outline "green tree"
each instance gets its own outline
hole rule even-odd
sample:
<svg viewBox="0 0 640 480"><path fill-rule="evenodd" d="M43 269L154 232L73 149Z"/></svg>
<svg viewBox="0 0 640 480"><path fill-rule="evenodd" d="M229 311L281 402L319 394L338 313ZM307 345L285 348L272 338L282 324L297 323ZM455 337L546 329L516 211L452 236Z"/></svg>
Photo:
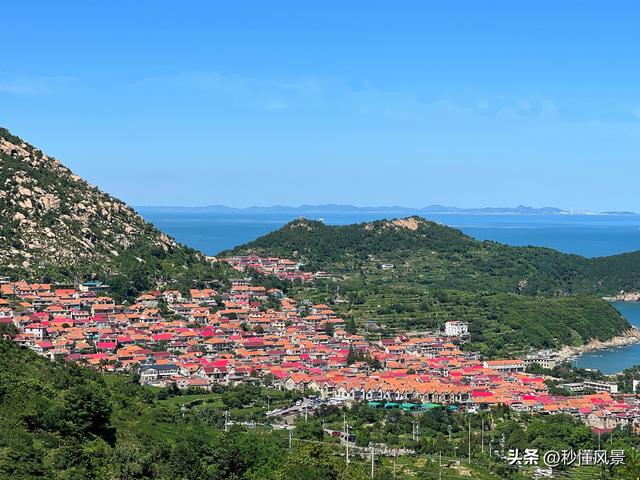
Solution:
<svg viewBox="0 0 640 480"><path fill-rule="evenodd" d="M347 365L351 365L357 361L358 359L357 353L352 343L349 348L348 353L346 359L346 363Z"/></svg>
<svg viewBox="0 0 640 480"><path fill-rule="evenodd" d="M14 447L6 448L0 450L0 478L23 480L28 480L36 478L45 478L48 476L43 461L43 452L33 447L33 445L17 445Z"/></svg>
<svg viewBox="0 0 640 480"><path fill-rule="evenodd" d="M13 339L12 338L18 333L18 329L11 323L0 323L0 339L5 338Z"/></svg>
<svg viewBox="0 0 640 480"><path fill-rule="evenodd" d="M347 466L339 457L335 456L329 447L324 445L310 444L303 444L295 449L292 453L288 455L278 472L277 477L280 480L357 480L364 480L368 478L365 472L352 465Z"/></svg>
<svg viewBox="0 0 640 480"><path fill-rule="evenodd" d="M192 443L187 441L181 441L172 450L167 462L167 476L172 479L179 480L216 480L212 472L208 471L203 464L200 448Z"/></svg>
<svg viewBox="0 0 640 480"><path fill-rule="evenodd" d="M83 435L91 433L98 433L103 429L108 426L111 413L111 406L103 389L93 382L70 388L63 396L64 403L62 410L62 419L66 425L65 429L72 433Z"/></svg>
<svg viewBox="0 0 640 480"><path fill-rule="evenodd" d="M296 426L295 433L297 438L308 440L320 440L324 437L324 432L321 424L318 420L305 421L301 419L296 422Z"/></svg>
<svg viewBox="0 0 640 480"><path fill-rule="evenodd" d="M327 336L332 337L334 336L335 330L333 323L329 322L326 322L324 325L324 331Z"/></svg>
<svg viewBox="0 0 640 480"><path fill-rule="evenodd" d="M625 464L617 470L617 472L623 480L640 480L640 453L635 449L627 449L625 452Z"/></svg>
<svg viewBox="0 0 640 480"><path fill-rule="evenodd" d="M361 427L356 432L356 444L359 446L368 446L370 442L370 436L369 431L367 428Z"/></svg>
<svg viewBox="0 0 640 480"><path fill-rule="evenodd" d="M140 448L136 443L120 443L115 448L111 459L110 478L117 480L129 480L146 479L151 477L153 473L153 466L154 464L153 453L147 449Z"/></svg>
<svg viewBox="0 0 640 480"><path fill-rule="evenodd" d="M351 317L350 317L346 320L345 325L345 329L347 333L352 334L352 335L357 333L357 326L355 320Z"/></svg>

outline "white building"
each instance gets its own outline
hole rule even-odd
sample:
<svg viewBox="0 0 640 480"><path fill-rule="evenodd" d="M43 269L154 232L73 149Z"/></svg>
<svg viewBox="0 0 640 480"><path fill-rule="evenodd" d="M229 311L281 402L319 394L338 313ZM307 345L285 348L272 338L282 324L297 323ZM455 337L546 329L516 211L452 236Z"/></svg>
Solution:
<svg viewBox="0 0 640 480"><path fill-rule="evenodd" d="M154 364L150 365L144 365L139 368L140 378L140 383L144 385L148 385L164 378L179 374L179 366L172 364Z"/></svg>
<svg viewBox="0 0 640 480"><path fill-rule="evenodd" d="M447 321L445 324L445 335L450 336L463 336L468 334L468 323L463 321Z"/></svg>
<svg viewBox="0 0 640 480"><path fill-rule="evenodd" d="M597 392L608 392L614 394L618 393L618 385L614 383L601 382L586 380L584 382L584 388L590 390Z"/></svg>
<svg viewBox="0 0 640 480"><path fill-rule="evenodd" d="M517 359L507 359L505 360L488 360L483 362L483 368L487 368L502 372L521 372L525 371L525 365L523 360Z"/></svg>
<svg viewBox="0 0 640 480"><path fill-rule="evenodd" d="M561 358L557 353L550 350L544 350L540 351L526 355L524 358L525 367L529 367L536 364L546 369L552 369L561 362Z"/></svg>
<svg viewBox="0 0 640 480"><path fill-rule="evenodd" d="M562 388L564 388L573 393L580 393L585 391L585 390L597 392L608 392L614 394L618 394L618 385L614 383L601 382L586 380L582 382L568 383L558 385Z"/></svg>

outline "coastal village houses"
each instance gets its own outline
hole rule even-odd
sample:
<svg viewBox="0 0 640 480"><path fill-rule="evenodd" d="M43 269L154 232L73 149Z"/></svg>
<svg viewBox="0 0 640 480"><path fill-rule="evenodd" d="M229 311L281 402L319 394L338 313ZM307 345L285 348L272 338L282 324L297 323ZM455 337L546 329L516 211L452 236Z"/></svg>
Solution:
<svg viewBox="0 0 640 480"><path fill-rule="evenodd" d="M17 330L14 340L48 358L73 362L108 372L138 372L141 384L159 386L174 384L179 388L211 389L215 385L231 385L244 382L264 382L275 388L310 392L348 404L359 401L422 404L454 404L462 408L480 408L502 404L519 411L543 414L568 413L598 429L638 423L640 402L635 395L620 395L608 384L585 386L585 392L566 397L549 394L543 378L524 372L534 359L481 360L476 353L464 351L461 346L468 332L466 322L447 322L444 333L418 336L403 335L368 342L361 335L347 333L343 319L328 305L320 304L304 307L278 289L269 289L243 277L232 281L229 290L192 289L187 292L167 290L146 292L130 304L118 304L109 295L108 286L96 281L74 287L4 280L0 284L0 324L14 325ZM241 273L252 269L287 280L313 281L318 272L301 272L297 263L285 259L245 256L224 259ZM350 349L355 349L370 361L346 362ZM555 361L552 354L544 354L537 361ZM165 318L160 311L171 312L170 318Z"/></svg>

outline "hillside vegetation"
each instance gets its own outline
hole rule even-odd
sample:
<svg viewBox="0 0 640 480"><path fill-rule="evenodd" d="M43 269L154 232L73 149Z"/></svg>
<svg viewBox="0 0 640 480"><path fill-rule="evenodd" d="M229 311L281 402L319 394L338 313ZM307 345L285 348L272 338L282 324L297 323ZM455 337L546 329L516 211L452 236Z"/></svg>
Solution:
<svg viewBox="0 0 640 480"><path fill-rule="evenodd" d="M181 418L179 398L170 398L164 390L152 390L133 383L131 378L106 376L86 368L50 362L29 350L22 349L12 342L0 339L0 478L16 480L40 478L53 479L209 479L274 478L276 463L284 457L284 438L262 432L222 431L219 424L225 406L220 400L220 396L208 395L207 400L220 402L210 415L189 422Z"/></svg>
<svg viewBox="0 0 640 480"><path fill-rule="evenodd" d="M200 282L214 279L216 275L200 253L177 243L174 239L159 231L123 202L101 191L76 175L58 161L13 135L8 130L0 128L0 275L49 281L73 281L95 278L109 281L122 295L133 294L169 280L177 286L189 287L195 278Z"/></svg>
<svg viewBox="0 0 640 480"><path fill-rule="evenodd" d="M307 262L310 269L323 268L335 273L376 272L379 263L393 263L396 268L389 275L394 278L413 278L415 283L473 291L515 292L532 295L543 294L548 295L580 294L609 295L624 290L640 290L640 252L590 259L541 247L514 247L490 241L480 241L466 235L459 230L432 222L419 217L342 226L330 226L318 221L302 219L294 221L280 229L234 249L230 253L251 252L300 258Z"/></svg>
<svg viewBox="0 0 640 480"><path fill-rule="evenodd" d="M295 401L290 392L271 390L264 392L261 387L243 386L212 393L194 390L185 392L139 386L131 376L101 374L93 370L71 364L53 363L10 341L0 340L0 480L23 480L39 479L58 480L330 480L338 479L364 480L369 478L367 464L345 465L344 459L335 453L343 448L336 442L328 446L304 442L318 422L310 422L295 430L296 444L290 449L286 430L251 429L236 424L225 431L223 424L225 410L236 420L263 420L270 399L272 405L290 405ZM384 475L375 478L382 480L391 477Z"/></svg>
<svg viewBox="0 0 640 480"><path fill-rule="evenodd" d="M7 340L0 340L0 479L23 480L39 479L64 480L369 480L370 461L353 456L350 464L346 466L343 455L344 448L339 441L323 432L323 423L334 429L341 429L345 417L354 432L357 446L365 446L371 441L414 448L418 454L395 458L376 456L375 480L457 477L457 471L443 462L440 470L439 453L446 459L458 454L466 455L468 423L473 422L473 463L465 466L475 479L511 478L515 480L530 478L528 469L519 472L506 467L501 459L490 463L483 454L477 435L482 425L481 416L452 413L444 409L433 409L418 416L369 407L364 403L356 404L350 409L328 407L295 422L291 448L287 430L250 429L236 424L224 432L223 421L225 410L236 420L253 420L262 424L268 405L291 405L299 397L292 393L252 386L230 387L212 393L143 387L135 383L135 376L104 374L71 364L53 363ZM503 437L510 448L575 449L593 448L598 440L588 427L568 415L516 415L505 408L498 407L484 414L485 442L497 442ZM628 431L619 430L601 440L612 448L626 450L628 463L637 458L631 455L639 440ZM412 431L418 421L422 434L419 442L412 441ZM576 471L584 477L590 471ZM631 475L619 478L637 478Z"/></svg>
<svg viewBox="0 0 640 480"><path fill-rule="evenodd" d="M373 321L394 332L408 328L416 330L441 326L447 319L463 319L471 322L472 346L490 355L533 348L548 348L568 344L579 345L593 338L606 340L628 329L630 324L612 307L599 296L640 288L640 256L638 252L610 257L591 259L537 247L515 247L487 241L478 241L458 230L415 217L342 226L329 226L317 221L299 219L276 231L226 253L235 254L248 252L300 259L309 270L321 269L330 272L339 286L339 296L335 295L336 286L329 282L314 289L303 289L313 301L348 301L336 304L344 315L352 315L361 322ZM394 268L386 270L379 268L382 263L392 263Z"/></svg>

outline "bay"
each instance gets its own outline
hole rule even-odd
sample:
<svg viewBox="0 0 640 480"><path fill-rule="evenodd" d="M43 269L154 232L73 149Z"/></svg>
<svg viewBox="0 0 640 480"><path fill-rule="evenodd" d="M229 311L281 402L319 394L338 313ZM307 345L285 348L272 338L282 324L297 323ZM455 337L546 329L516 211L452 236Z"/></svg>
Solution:
<svg viewBox="0 0 640 480"><path fill-rule="evenodd" d="M581 368L597 369L606 374L611 374L616 373L640 363L640 343L633 344L616 348L605 349L584 353L576 359L574 365ZM632 325L640 328L640 303L634 303L614 302L613 304L629 322Z"/></svg>

